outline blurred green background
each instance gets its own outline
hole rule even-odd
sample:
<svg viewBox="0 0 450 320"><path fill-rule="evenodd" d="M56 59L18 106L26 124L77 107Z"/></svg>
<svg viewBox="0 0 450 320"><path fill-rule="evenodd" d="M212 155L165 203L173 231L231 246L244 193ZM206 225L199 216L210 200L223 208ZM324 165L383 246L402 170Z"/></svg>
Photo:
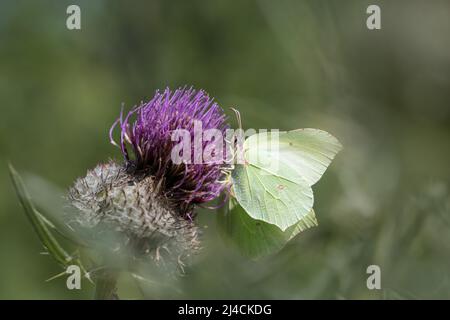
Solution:
<svg viewBox="0 0 450 320"><path fill-rule="evenodd" d="M110 144L107 134L123 103L128 107L151 97L156 89L189 85L204 89L213 95L234 121L230 106L240 110L245 127L291 129L305 127L319 128L330 132L340 139L345 147L315 188L315 207L320 226L300 234L279 253L256 262L243 258L231 247L224 245L216 229L214 210L200 213L201 224L206 225L203 256L177 283L177 290L157 293L152 297L305 299L318 298L343 299L450 298L450 36L450 1L367 1L225 1L1 1L0 13L0 299L91 298L92 286L84 280L81 291L67 291L64 280L44 281L62 270L47 256L39 254L42 248L19 204L8 175L7 162L12 162L21 173L32 172L64 188L99 162L120 157L119 151ZM370 3L381 6L382 30L370 31L366 28L366 8ZM77 3L81 9L82 30L70 31L66 28L66 7ZM380 265L382 274L382 290L368 290L366 268L372 264ZM125 278L121 294L122 298L141 298Z"/></svg>

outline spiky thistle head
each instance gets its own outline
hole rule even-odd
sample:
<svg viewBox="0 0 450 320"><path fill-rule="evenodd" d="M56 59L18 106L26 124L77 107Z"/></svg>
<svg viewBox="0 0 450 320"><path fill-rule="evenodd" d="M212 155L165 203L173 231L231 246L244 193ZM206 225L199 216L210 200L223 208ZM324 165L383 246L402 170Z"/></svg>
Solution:
<svg viewBox="0 0 450 320"><path fill-rule="evenodd" d="M220 106L202 90L179 88L173 92L167 88L162 94L157 90L153 99L134 108L126 115L122 113L110 130L110 138L112 143L120 147L128 168L132 171L145 173L152 176L161 184L165 196L180 207L189 216L192 210L192 205L207 202L219 196L222 191L229 186L223 182L224 173L229 167L225 161L206 163L174 163L173 158L173 150L178 141L173 141L172 136L176 130L184 130L188 132L192 141L190 154L195 155L195 139L199 139L195 134L195 123L200 123L203 131L211 129L218 130L225 138L225 132L228 127L224 113ZM222 141L201 141L201 151L212 144L218 144L212 147L223 148ZM113 130L118 124L120 129L120 143L116 144L113 138ZM132 118L136 119L130 123Z"/></svg>
<svg viewBox="0 0 450 320"><path fill-rule="evenodd" d="M77 209L77 214L68 218L67 224L76 229L91 230L88 235L89 242L102 249L108 249L137 257L150 257L158 262L174 261L179 263L198 251L200 247L198 238L199 234L197 226L191 221L184 219L174 207L163 197L158 196L157 187L153 177L141 175L130 175L123 165L110 161L109 162L97 165L94 169L88 171L85 177L77 179L69 191L68 197L71 203Z"/></svg>

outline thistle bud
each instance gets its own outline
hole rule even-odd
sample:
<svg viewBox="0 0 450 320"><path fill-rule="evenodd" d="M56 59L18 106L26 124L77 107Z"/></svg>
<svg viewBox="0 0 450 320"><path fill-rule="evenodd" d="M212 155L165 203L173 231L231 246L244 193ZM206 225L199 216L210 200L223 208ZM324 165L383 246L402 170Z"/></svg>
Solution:
<svg viewBox="0 0 450 320"><path fill-rule="evenodd" d="M198 230L194 223L183 218L178 209L174 206L158 192L158 185L152 176L140 176L129 174L124 166L111 161L105 164L101 164L89 171L84 178L79 178L69 192L69 198L73 206L78 209L78 213L71 221L84 228L94 230L95 237L104 239L113 233L120 236L121 242L117 244L122 247L114 250L122 249L126 246L138 256L146 255L151 256L158 262L161 257L161 249L176 255L177 260L181 261L199 249ZM132 243L132 247L127 246Z"/></svg>

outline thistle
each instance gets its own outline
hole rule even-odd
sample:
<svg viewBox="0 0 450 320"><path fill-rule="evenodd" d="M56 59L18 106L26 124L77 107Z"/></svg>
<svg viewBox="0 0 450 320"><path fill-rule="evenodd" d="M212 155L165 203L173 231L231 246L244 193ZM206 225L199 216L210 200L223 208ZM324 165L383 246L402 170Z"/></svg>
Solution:
<svg viewBox="0 0 450 320"><path fill-rule="evenodd" d="M119 124L120 130L120 147L129 173L136 175L152 175L158 183L162 185L162 195L178 206L182 215L190 217L193 212L194 205L204 203L215 199L228 186L221 181L228 166L219 163L207 164L202 163L176 164L172 162L172 151L177 142L172 140L172 133L181 129L188 131L193 140L195 135L194 130L195 121L201 122L203 130L214 129L219 130L224 137L227 128L226 117L219 105L202 90L198 91L191 89L178 89L172 93L168 88L162 94L157 91L152 100L133 109L124 118L123 113L110 130L110 139L113 144L118 145L112 137L114 128ZM218 144L219 140L210 142L202 142L201 149L204 150L208 144ZM136 121L130 125L129 119L136 114ZM194 145L191 149L194 153Z"/></svg>
<svg viewBox="0 0 450 320"><path fill-rule="evenodd" d="M223 132L227 129L226 118L221 108L204 91L184 88L173 91L166 89L162 94L157 91L153 99L134 108L125 117L122 110L119 118L110 129L110 139L113 144L120 147L124 160L123 164L111 161L100 165L89 171L85 177L78 179L70 190L68 198L77 211L77 215L69 217L71 225L95 231L93 233L99 240L112 232L116 233L115 251L121 250L132 253L134 257L150 257L157 262L168 260L176 261L182 267L186 259L199 250L199 232L194 220L196 206L217 198L228 186L223 180L228 165L218 163L208 164L191 164L185 163L175 164L172 160L172 150L176 143L171 137L173 130L182 129L187 130L194 136L194 121L201 121L203 128L207 129L214 128ZM119 128L121 140L117 144L113 138L114 128Z"/></svg>

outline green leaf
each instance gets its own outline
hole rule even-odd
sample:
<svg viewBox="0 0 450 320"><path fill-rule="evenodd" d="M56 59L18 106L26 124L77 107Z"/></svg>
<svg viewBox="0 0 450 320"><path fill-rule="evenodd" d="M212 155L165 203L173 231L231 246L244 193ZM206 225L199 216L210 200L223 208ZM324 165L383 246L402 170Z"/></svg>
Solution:
<svg viewBox="0 0 450 320"><path fill-rule="evenodd" d="M300 129L287 132L272 132L256 134L248 138L244 144L244 151L245 164L236 165L231 175L233 183L233 189L236 199L252 218L276 225L283 231L292 226L308 215L313 205L313 194L311 186L319 180L334 157L342 147L338 140L328 133L320 130L312 129Z"/></svg>
<svg viewBox="0 0 450 320"><path fill-rule="evenodd" d="M17 194L19 198L20 202L23 207L27 217L43 245L54 259L62 265L67 266L73 259L61 246L49 230L46 222L42 219L42 215L36 210L24 185L20 176L10 163L9 168L10 174Z"/></svg>
<svg viewBox="0 0 450 320"><path fill-rule="evenodd" d="M283 248L289 240L299 233L318 224L313 209L299 222L289 228L284 232L274 225L258 220L252 219L239 204L230 202L230 206L229 210L226 209L218 215L219 225L222 229L227 237L232 241L243 255L255 259L277 252Z"/></svg>
<svg viewBox="0 0 450 320"><path fill-rule="evenodd" d="M37 208L46 214L41 217L45 219L48 225L66 239L82 247L89 247L91 244L91 240L88 233L84 230L80 228L76 228L67 225L66 221L67 216L74 215L76 209L72 207L66 198L63 190L52 183L34 174L24 174L23 179L28 190L32 197Z"/></svg>
<svg viewBox="0 0 450 320"><path fill-rule="evenodd" d="M49 229L49 227L59 232L58 227L56 226L35 208L20 176L11 164L9 164L9 169L11 178L20 202L23 207L27 217L38 236L42 244L53 258L65 268L66 268L71 264L75 264L79 266L87 279L92 282L89 274L78 257L68 254L58 242Z"/></svg>

